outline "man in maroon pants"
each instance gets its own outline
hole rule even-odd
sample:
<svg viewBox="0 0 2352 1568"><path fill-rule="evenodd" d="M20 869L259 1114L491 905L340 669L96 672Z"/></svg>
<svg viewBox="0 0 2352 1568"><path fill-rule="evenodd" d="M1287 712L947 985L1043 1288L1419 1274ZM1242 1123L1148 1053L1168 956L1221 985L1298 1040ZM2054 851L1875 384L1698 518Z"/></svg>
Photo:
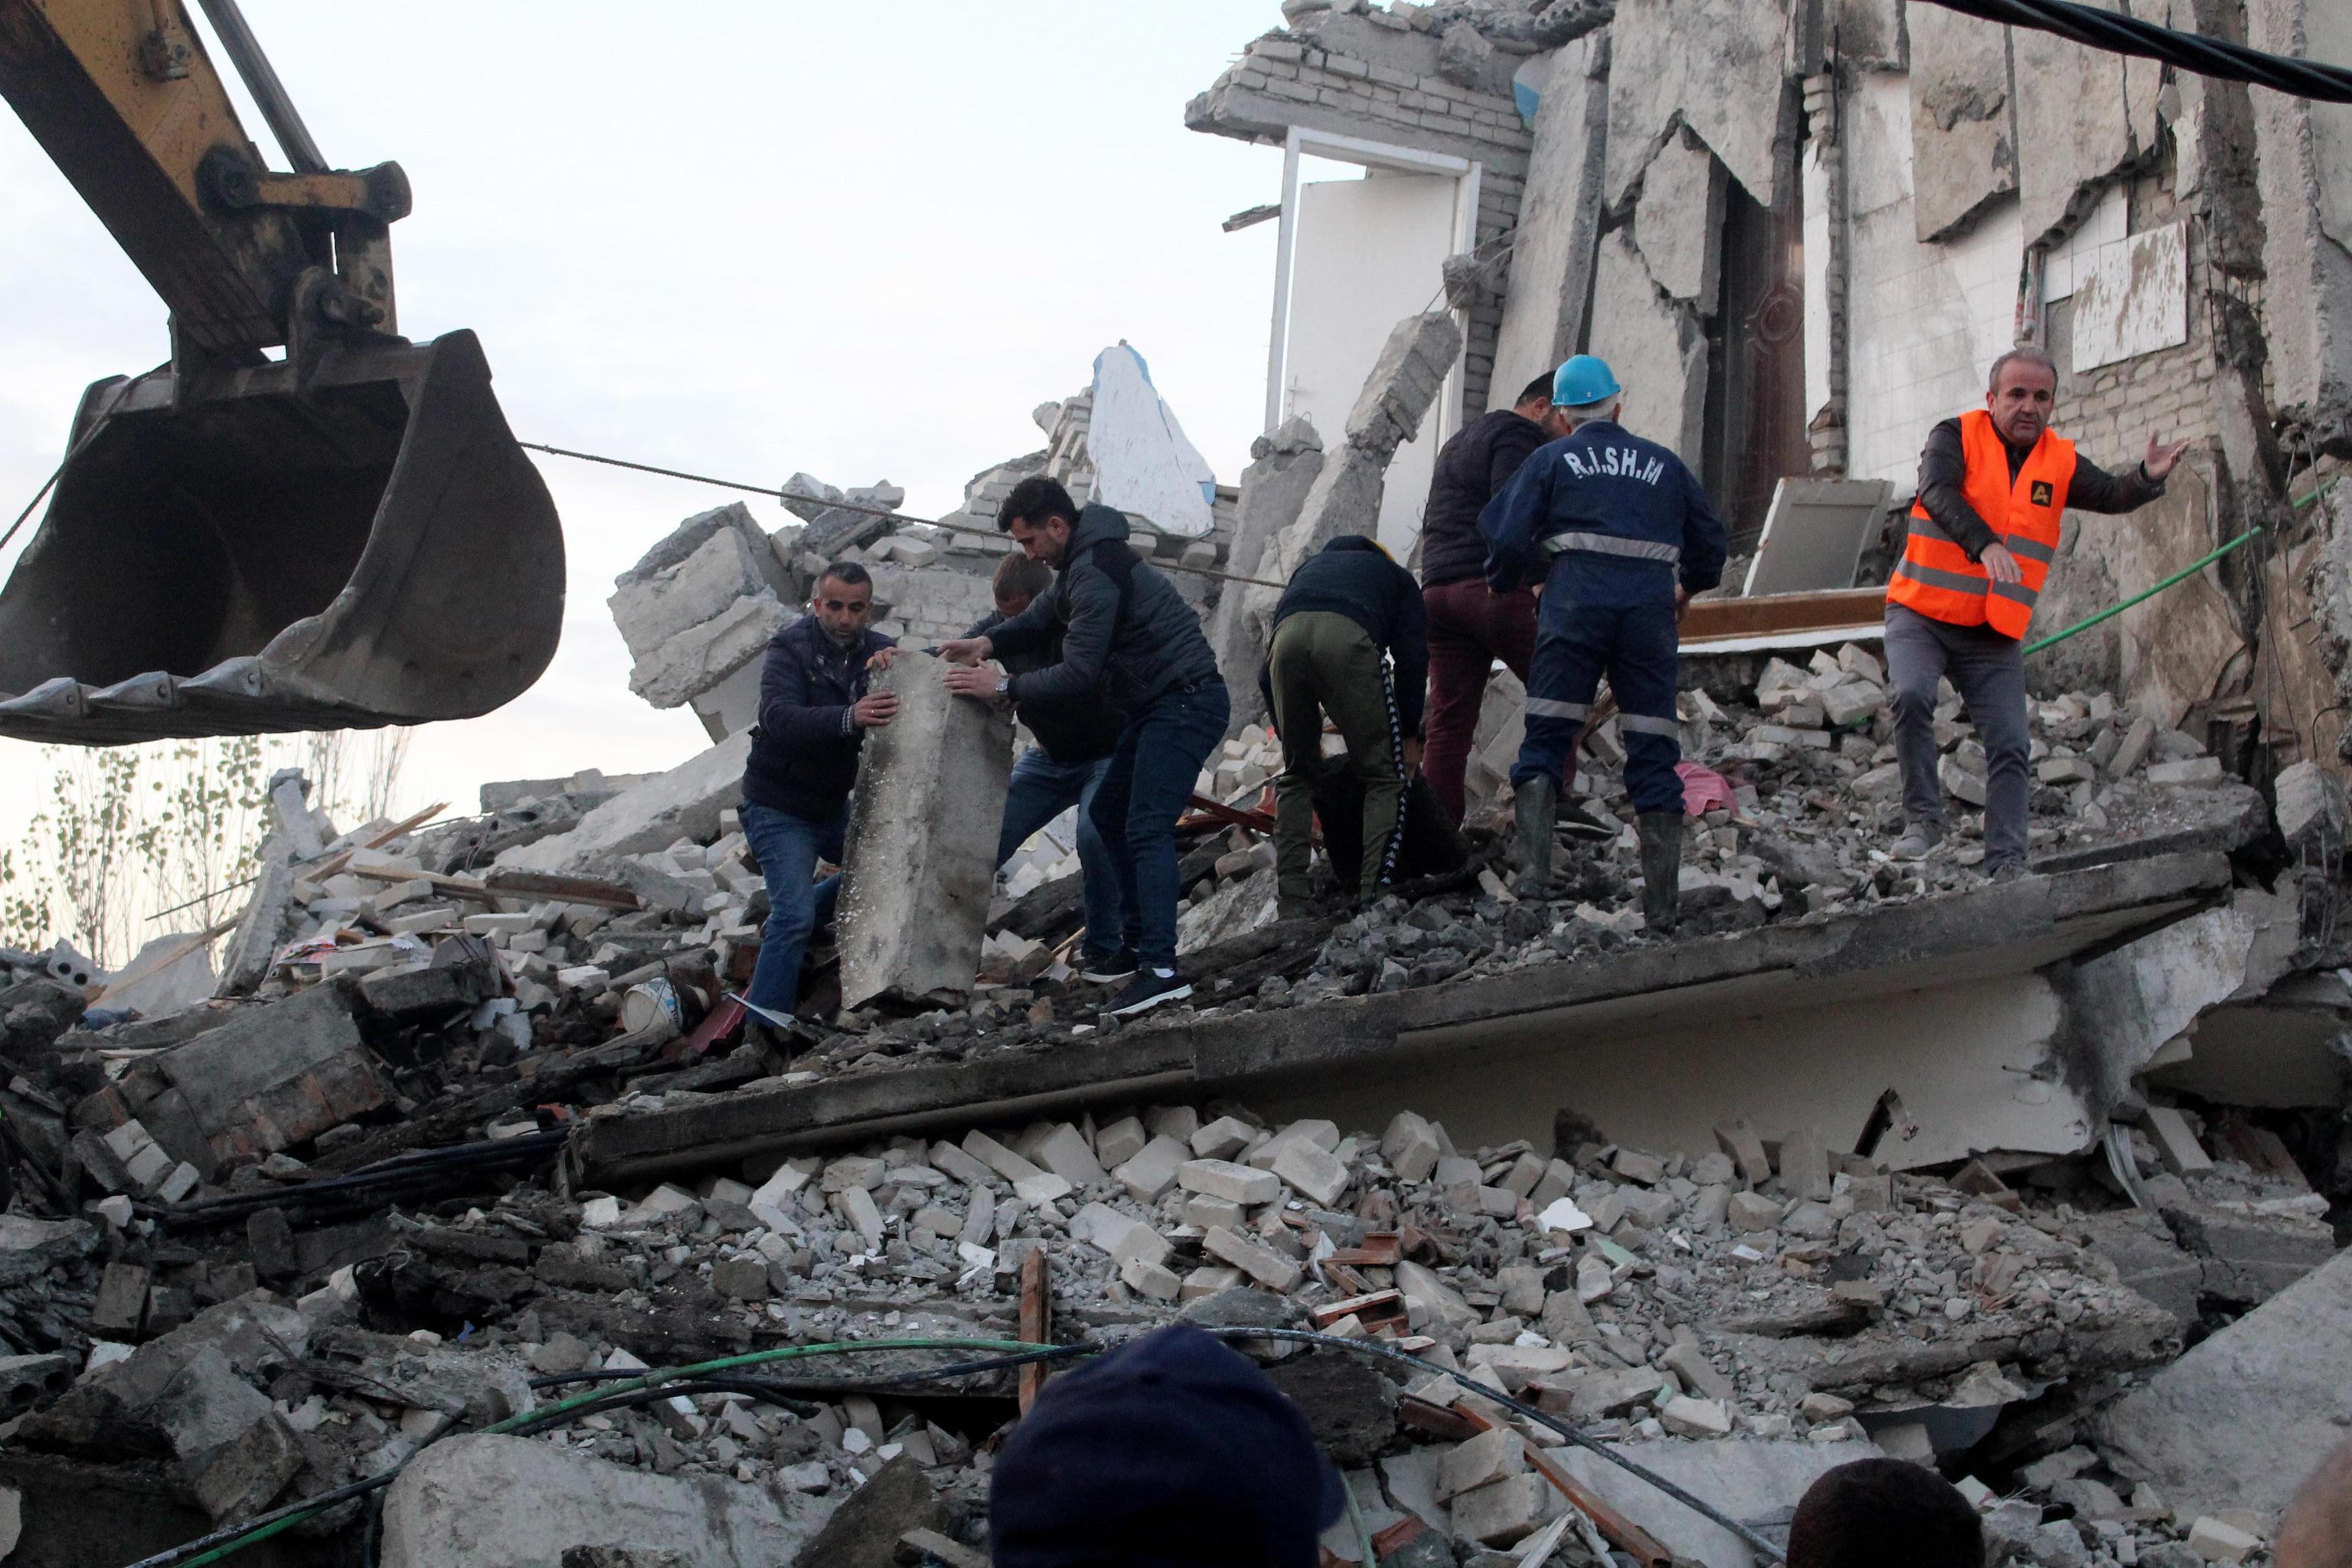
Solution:
<svg viewBox="0 0 2352 1568"><path fill-rule="evenodd" d="M1458 823L1464 814L1465 769L1492 664L1497 658L1526 682L1537 635L1537 601L1531 587L1499 595L1488 588L1484 573L1487 544L1476 526L1482 509L1538 447L1564 434L1552 418L1553 374L1548 372L1524 388L1514 406L1487 413L1446 441L1436 460L1424 515L1421 548L1430 674L1423 771L1437 798Z"/></svg>

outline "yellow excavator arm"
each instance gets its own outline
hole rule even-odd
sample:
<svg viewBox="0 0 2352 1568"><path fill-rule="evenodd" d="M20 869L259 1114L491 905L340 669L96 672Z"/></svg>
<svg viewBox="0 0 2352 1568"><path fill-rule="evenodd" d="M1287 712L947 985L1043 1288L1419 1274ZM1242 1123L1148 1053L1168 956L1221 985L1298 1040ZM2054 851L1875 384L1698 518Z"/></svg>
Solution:
<svg viewBox="0 0 2352 1568"><path fill-rule="evenodd" d="M199 2L294 170L272 171L249 139L182 0L0 0L0 91L170 309L169 367L92 384L79 409L48 510L0 595L0 734L101 744L165 736L408 723L488 712L529 687L553 655L564 597L562 531L543 483L507 428L474 334L457 331L420 345L398 337L389 226L410 210L410 187L396 163L341 172L327 166L233 0Z"/></svg>

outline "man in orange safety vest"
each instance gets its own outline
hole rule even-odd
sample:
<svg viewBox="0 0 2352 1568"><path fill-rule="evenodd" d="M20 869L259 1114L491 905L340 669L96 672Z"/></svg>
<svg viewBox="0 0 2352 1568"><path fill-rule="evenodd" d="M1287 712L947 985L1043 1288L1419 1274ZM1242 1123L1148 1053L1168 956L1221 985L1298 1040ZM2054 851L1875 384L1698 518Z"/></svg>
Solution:
<svg viewBox="0 0 2352 1568"><path fill-rule="evenodd" d="M2039 347L2019 346L1993 362L1984 408L1937 424L1925 447L1905 551L1888 585L1885 637L1907 826L1891 850L1895 859L1923 859L1941 841L1943 804L1933 725L1940 678L1949 677L1987 753L1984 871L2002 879L2024 872L2028 844L2028 729L2022 647L2038 596L2054 563L2064 510L2126 513L2157 498L2189 443L2165 444L2152 437L2137 469L2122 477L2107 473L2048 428L2058 381L2054 363Z"/></svg>

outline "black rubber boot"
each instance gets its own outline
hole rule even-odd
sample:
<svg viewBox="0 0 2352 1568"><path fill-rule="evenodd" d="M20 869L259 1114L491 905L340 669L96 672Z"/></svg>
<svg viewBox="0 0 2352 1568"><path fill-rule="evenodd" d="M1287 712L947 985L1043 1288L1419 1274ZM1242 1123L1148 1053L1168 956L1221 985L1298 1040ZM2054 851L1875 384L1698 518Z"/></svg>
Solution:
<svg viewBox="0 0 2352 1568"><path fill-rule="evenodd" d="M1517 832L1517 874L1511 887L1521 899L1539 900L1543 897L1551 876L1559 787L1558 779L1541 774L1516 787L1514 805Z"/></svg>
<svg viewBox="0 0 2352 1568"><path fill-rule="evenodd" d="M1641 814L1638 819L1640 858L1644 879L1643 911L1646 927L1653 935L1673 935L1678 923L1678 888L1685 816L1681 812Z"/></svg>

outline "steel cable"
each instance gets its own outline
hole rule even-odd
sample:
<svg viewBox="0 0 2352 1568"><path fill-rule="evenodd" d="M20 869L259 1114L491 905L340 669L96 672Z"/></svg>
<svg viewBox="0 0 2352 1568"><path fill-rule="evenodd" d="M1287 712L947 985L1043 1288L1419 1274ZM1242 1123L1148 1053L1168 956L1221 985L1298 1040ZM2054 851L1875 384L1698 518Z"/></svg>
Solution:
<svg viewBox="0 0 2352 1568"><path fill-rule="evenodd" d="M2121 13L2064 0L1931 0L1945 8L1979 18L2054 34L2104 51L2152 58L2200 75L2263 86L2292 96L2319 101L2352 104L2352 68L2264 52L2243 45L2182 32Z"/></svg>

